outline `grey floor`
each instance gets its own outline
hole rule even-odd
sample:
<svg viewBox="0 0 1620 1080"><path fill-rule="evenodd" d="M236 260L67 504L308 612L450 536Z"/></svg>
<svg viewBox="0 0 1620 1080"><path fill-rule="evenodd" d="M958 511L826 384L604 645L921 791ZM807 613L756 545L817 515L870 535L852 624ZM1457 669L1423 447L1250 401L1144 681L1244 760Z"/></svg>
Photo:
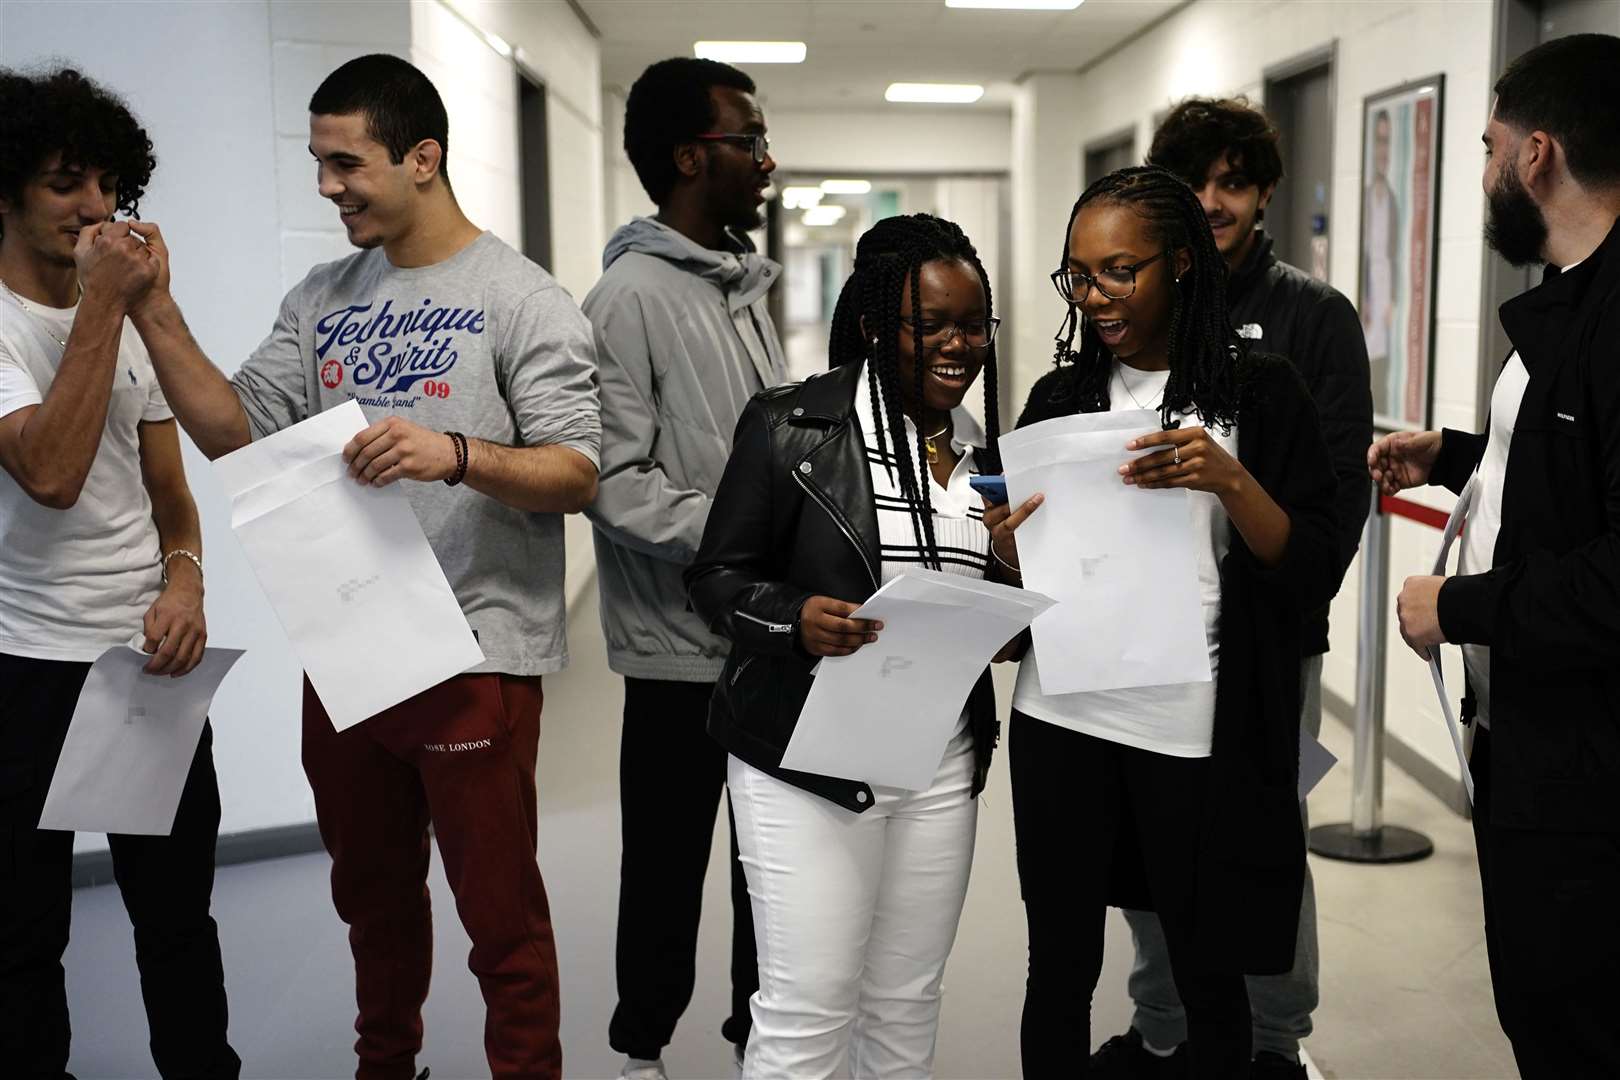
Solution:
<svg viewBox="0 0 1620 1080"><path fill-rule="evenodd" d="M1493 1017L1470 828L1400 773L1392 770L1386 784L1386 819L1428 832L1438 851L1424 863L1372 868L1312 859L1321 910L1322 1002L1308 1050L1325 1076L1344 1078L1477 1078L1514 1076L1511 1055ZM563 1041L569 1078L616 1077L620 1061L606 1046L606 1026L614 1001L613 950L618 838L616 771L620 682L606 670L593 598L576 611L572 668L548 681L541 756L541 863L551 896L563 978ZM324 853L224 868L214 891L232 1006L232 1037L250 1078L339 1078L352 1070L352 977L344 932L328 902ZM1005 761L998 757L982 810L972 886L948 977L937 1064L941 1080L1014 1077L1025 950L1024 923L1016 884ZM76 893L73 942L65 960L75 1027L73 1069L81 1079L152 1076L128 926L115 889L101 886ZM482 1003L464 963L468 943L436 865L437 970L426 1012L425 1063L439 1080L487 1075L481 1049ZM701 939L698 990L665 1060L674 1080L729 1077L727 1047L718 1034L726 1003L727 928L723 830L717 830ZM1130 1020L1124 985L1131 945L1122 920L1110 913L1108 962L1095 998L1095 1039L1123 1030ZM1337 767L1311 799L1316 821L1343 820L1348 810L1349 768ZM1324 740L1348 763L1349 732L1330 719Z"/></svg>

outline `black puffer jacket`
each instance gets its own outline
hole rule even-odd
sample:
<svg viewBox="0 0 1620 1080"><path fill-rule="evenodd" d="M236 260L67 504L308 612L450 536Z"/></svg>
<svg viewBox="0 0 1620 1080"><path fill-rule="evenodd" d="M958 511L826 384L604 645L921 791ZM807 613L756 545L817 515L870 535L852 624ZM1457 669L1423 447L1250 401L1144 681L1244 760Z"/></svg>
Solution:
<svg viewBox="0 0 1620 1080"><path fill-rule="evenodd" d="M1372 439L1373 409L1370 388L1370 370L1364 334L1353 305L1340 292L1275 257L1272 238L1262 231L1250 256L1231 277L1228 288L1230 321L1260 351L1286 357L1301 375L1317 410L1337 481L1338 526L1336 536L1339 564L1334 592L1357 551L1368 510L1371 488L1365 458ZM1302 631L1302 656L1316 656L1329 650L1327 605L1308 613Z"/></svg>
<svg viewBox="0 0 1620 1080"><path fill-rule="evenodd" d="M784 770L779 766L810 688L815 660L799 646L798 621L803 602L817 594L859 604L877 591L881 571L879 535L870 470L853 401L863 384L861 364L851 364L802 382L756 394L740 417L730 459L717 490L697 556L684 575L693 607L713 631L733 642L710 708L709 733L729 752L753 767L858 813L874 802L871 787L859 781ZM982 790L999 729L988 671L973 689L968 704L977 757L972 794Z"/></svg>

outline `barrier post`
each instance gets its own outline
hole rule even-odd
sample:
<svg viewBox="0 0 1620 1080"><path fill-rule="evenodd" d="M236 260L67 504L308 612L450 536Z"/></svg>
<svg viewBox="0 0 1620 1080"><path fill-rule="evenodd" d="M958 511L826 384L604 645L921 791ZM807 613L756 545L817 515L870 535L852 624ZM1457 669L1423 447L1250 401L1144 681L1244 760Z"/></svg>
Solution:
<svg viewBox="0 0 1620 1080"><path fill-rule="evenodd" d="M1375 491L1363 535L1361 554L1356 696L1350 822L1318 826L1309 830L1309 850L1324 857L1364 863L1391 863L1421 860L1434 852L1432 840L1416 830L1382 823L1385 718L1384 714L1389 592L1389 518L1383 509L1380 494Z"/></svg>

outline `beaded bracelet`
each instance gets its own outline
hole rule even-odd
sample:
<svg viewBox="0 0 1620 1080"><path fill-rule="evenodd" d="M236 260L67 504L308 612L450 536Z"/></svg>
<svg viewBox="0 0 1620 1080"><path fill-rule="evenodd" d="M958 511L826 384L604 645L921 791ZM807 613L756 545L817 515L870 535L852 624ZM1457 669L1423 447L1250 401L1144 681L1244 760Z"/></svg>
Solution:
<svg viewBox="0 0 1620 1080"><path fill-rule="evenodd" d="M456 486L462 483L467 472L469 459L467 438L464 434L455 431L445 432L451 438L456 456L456 469L450 477L445 478L444 483L448 486Z"/></svg>

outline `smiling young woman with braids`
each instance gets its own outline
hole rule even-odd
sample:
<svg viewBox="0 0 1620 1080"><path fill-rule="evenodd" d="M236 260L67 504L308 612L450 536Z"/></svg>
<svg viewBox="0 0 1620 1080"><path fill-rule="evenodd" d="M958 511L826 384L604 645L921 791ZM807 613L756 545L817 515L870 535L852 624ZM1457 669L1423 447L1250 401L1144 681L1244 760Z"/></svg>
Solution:
<svg viewBox="0 0 1620 1080"><path fill-rule="evenodd" d="M1083 412L1153 409L1165 429L1121 444L1121 452L1162 446L1121 466L1121 482L1141 489L1187 489L1213 682L1057 695L1042 695L1033 656L1020 673L1009 749L1020 877L1030 935L1030 965L1022 1027L1023 1071L1033 1077L1088 1075L1090 1001L1102 964L1106 904L1158 911L1190 1028L1186 1048L1164 1062L1166 1076L1248 1077L1251 1022L1243 973L1285 972L1292 962L1305 858L1297 795L1301 620L1336 587L1335 479L1308 393L1286 360L1250 352L1228 323L1224 264L1196 195L1170 172L1147 166L1116 171L1086 189L1073 210L1055 283L1069 305L1054 369L1035 384L1018 426ZM1017 565L1015 529L1035 508L988 512L998 558Z"/></svg>
<svg viewBox="0 0 1620 1080"><path fill-rule="evenodd" d="M862 236L832 324L829 373L757 396L744 411L697 558L686 576L695 610L734 645L711 707L710 732L730 752L729 783L757 929L760 980L743 1074L751 1079L831 1077L845 1064L859 1078L930 1076L945 966L965 896L974 842L976 803L998 733L988 672L971 693L931 785L922 792L873 787L858 781L786 771L779 767L820 657L847 655L878 638L882 625L848 617L883 583L910 565L981 578L992 565L982 503L967 482L979 470L997 471L995 357L990 285L973 246L956 224L915 214L882 220ZM989 431L984 439L960 402L982 374Z"/></svg>

